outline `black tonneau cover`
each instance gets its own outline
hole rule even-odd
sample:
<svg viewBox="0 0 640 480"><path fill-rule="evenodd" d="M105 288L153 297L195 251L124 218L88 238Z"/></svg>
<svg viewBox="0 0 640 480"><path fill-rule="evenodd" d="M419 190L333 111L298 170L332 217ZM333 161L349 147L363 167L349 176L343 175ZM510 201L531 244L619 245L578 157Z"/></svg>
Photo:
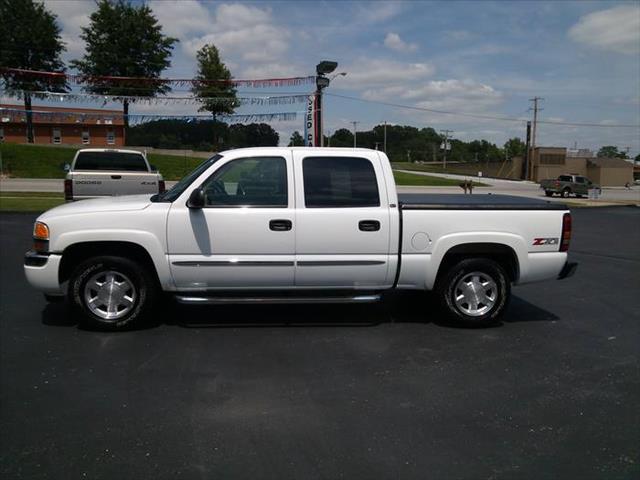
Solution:
<svg viewBox="0 0 640 480"><path fill-rule="evenodd" d="M402 194L398 194L401 209L406 210L526 210L568 210L567 205L560 203L555 203L543 200L509 195L483 194Z"/></svg>

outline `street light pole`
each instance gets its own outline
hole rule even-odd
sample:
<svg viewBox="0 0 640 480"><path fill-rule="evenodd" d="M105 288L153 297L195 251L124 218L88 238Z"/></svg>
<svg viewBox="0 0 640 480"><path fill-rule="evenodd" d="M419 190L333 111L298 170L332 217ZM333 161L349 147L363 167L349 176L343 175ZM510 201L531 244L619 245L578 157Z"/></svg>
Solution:
<svg viewBox="0 0 640 480"><path fill-rule="evenodd" d="M328 61L324 60L317 64L316 69L317 74L316 79L315 104L315 119L314 146L324 147L323 120L323 115L322 108L323 100L322 96L324 88L328 87L332 79L339 75L343 76L347 73L341 72L336 74L331 77L326 76L334 71L337 67L338 63L334 61Z"/></svg>

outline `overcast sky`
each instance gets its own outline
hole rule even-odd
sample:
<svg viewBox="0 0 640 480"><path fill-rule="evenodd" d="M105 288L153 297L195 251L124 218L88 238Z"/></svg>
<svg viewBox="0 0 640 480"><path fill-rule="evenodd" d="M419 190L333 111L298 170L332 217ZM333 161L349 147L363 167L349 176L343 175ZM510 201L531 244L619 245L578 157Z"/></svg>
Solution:
<svg viewBox="0 0 640 480"><path fill-rule="evenodd" d="M611 124L640 124L640 2L555 1L439 2L346 2L330 1L226 2L170 1L148 1L167 34L179 38L167 76L192 77L195 71L195 53L204 43L213 42L220 50L224 60L235 78L256 78L314 74L314 66L321 59L335 60L348 76L336 78L326 93L449 111L529 118L530 97L543 96L541 120ZM525 137L523 124L401 109L327 96L325 103L325 131L351 127L350 121L359 120L359 129L385 122L454 130L454 137L466 140L484 138L502 145L509 136ZM636 128L595 128L540 125L537 144L596 148L606 143L629 148L634 155L640 151L640 131ZM84 48L78 34L95 6L95 2L57 0L44 2L58 17L68 49L65 59L78 58ZM132 113L155 112L195 113L197 107L181 105L145 106L133 106ZM303 111L302 104L259 107L245 106L238 112ZM273 122L285 145L292 130L302 128L302 115L296 122ZM262 89L273 93L311 90L310 86L300 88Z"/></svg>

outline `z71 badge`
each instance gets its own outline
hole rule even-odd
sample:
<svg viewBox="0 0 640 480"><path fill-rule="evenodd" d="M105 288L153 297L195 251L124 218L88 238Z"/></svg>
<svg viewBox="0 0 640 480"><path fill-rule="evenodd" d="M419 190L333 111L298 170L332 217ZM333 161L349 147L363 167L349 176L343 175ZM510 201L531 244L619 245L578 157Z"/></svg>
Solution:
<svg viewBox="0 0 640 480"><path fill-rule="evenodd" d="M559 241L560 240L556 237L557 238L534 238L533 245L533 246L554 245L558 245Z"/></svg>

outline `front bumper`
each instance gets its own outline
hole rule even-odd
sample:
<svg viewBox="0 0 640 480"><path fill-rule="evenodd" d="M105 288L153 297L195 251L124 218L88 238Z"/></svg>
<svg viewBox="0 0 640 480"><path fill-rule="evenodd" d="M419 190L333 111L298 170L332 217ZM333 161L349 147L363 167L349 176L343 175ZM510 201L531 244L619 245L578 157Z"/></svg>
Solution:
<svg viewBox="0 0 640 480"><path fill-rule="evenodd" d="M573 276L577 268L578 264L577 262L571 262L567 261L557 277L558 279L559 280L567 278Z"/></svg>
<svg viewBox="0 0 640 480"><path fill-rule="evenodd" d="M51 294L63 294L59 282L59 267L61 260L61 255L53 254L46 254L30 251L25 254L24 265L24 269L27 280L31 286L44 293Z"/></svg>

